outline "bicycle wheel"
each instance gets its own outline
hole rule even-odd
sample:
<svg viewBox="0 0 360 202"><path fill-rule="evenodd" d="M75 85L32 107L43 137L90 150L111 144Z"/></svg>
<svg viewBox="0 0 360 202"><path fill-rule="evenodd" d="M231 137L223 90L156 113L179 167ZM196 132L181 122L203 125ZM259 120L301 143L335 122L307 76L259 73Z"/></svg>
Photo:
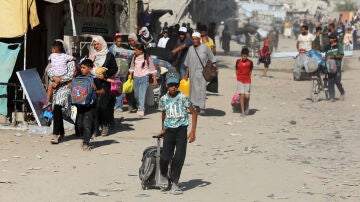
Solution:
<svg viewBox="0 0 360 202"><path fill-rule="evenodd" d="M311 95L310 95L313 102L317 102L318 101L318 97L321 90L320 87L320 83L318 79L317 78L314 78L312 79L311 92L310 91Z"/></svg>
<svg viewBox="0 0 360 202"><path fill-rule="evenodd" d="M324 78L323 80L324 90L323 88L324 91L326 100L329 100L329 93L328 86L328 82L327 78Z"/></svg>

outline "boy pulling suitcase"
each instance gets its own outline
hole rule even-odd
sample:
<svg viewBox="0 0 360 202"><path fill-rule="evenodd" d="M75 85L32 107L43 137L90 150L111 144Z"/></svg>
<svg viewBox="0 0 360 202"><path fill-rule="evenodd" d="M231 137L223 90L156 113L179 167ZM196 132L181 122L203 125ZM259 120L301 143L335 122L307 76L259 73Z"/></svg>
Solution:
<svg viewBox="0 0 360 202"><path fill-rule="evenodd" d="M186 155L187 142L191 143L195 141L196 135L195 135L197 120L197 114L189 98L178 90L180 80L177 72L169 72L166 77L166 84L168 91L168 93L161 97L159 104L159 108L162 112L162 128L159 136L164 135L163 148L160 158L160 169L161 173L159 183L162 189L167 189L170 183L171 188L170 193L175 194L181 194L182 190L178 186L180 176ZM187 128L189 124L188 110L192 113L192 125L190 133L187 135ZM171 168L169 173L168 168L171 161Z"/></svg>

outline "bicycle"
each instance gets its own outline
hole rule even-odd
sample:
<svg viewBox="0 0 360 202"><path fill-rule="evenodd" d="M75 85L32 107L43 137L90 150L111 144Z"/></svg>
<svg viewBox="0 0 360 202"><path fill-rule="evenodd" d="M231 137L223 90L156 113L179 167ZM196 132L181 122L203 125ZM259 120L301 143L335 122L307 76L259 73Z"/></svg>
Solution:
<svg viewBox="0 0 360 202"><path fill-rule="evenodd" d="M329 98L328 81L328 76L327 72L319 68L319 69L314 72L313 73L311 77L311 84L310 95L313 103L314 102L318 102L319 97L319 93L320 95L321 91L324 91L326 100L330 99ZM324 78L322 78L322 74L324 74Z"/></svg>

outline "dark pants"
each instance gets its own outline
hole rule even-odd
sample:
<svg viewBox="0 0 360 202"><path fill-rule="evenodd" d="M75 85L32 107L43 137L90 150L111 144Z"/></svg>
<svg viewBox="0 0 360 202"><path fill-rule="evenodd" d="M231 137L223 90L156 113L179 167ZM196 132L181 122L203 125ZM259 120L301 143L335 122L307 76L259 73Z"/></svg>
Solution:
<svg viewBox="0 0 360 202"><path fill-rule="evenodd" d="M353 35L353 50L355 50L360 49L356 46L358 46L357 41L357 30L354 30Z"/></svg>
<svg viewBox="0 0 360 202"><path fill-rule="evenodd" d="M83 142L84 144L88 144L89 143L92 136L94 120L94 110L93 108L79 109L78 107L76 119L76 124L78 135L82 136L83 138Z"/></svg>
<svg viewBox="0 0 360 202"><path fill-rule="evenodd" d="M338 70L337 73L333 74L329 74L328 77L328 81L329 95L330 99L333 98L335 98L335 83L341 94L342 96L345 92L341 83L341 70Z"/></svg>
<svg viewBox="0 0 360 202"><path fill-rule="evenodd" d="M54 105L53 112L53 134L55 135L59 135L63 136L65 134L64 130L64 126L62 112L62 106L58 105Z"/></svg>
<svg viewBox="0 0 360 202"><path fill-rule="evenodd" d="M166 129L163 142L163 149L161 154L160 163L161 174L166 177L168 173L168 166L171 161L171 170L169 176L170 181L177 184L179 180L186 154L187 140L187 126L181 126L177 128L170 128ZM175 149L175 154L173 153Z"/></svg>
<svg viewBox="0 0 360 202"><path fill-rule="evenodd" d="M129 108L133 109L137 109L137 103L135 97L134 92L130 93L128 93L127 92L126 97L128 104Z"/></svg>
<svg viewBox="0 0 360 202"><path fill-rule="evenodd" d="M101 96L97 98L96 109L97 123L94 125L101 126L109 126L113 123L114 119L114 108L116 100L113 96L105 94L106 95L101 95Z"/></svg>

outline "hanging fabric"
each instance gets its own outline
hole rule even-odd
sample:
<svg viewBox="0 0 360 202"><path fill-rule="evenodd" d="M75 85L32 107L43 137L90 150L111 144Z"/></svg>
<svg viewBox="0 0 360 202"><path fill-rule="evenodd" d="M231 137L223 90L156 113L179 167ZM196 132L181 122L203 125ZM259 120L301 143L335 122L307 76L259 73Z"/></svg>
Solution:
<svg viewBox="0 0 360 202"><path fill-rule="evenodd" d="M9 44L1 42L0 43L0 61L2 61L0 68L0 82L5 83L7 83L11 77L18 54L21 48L21 44L19 43L13 44ZM7 86L5 85L0 85L0 114L4 115L8 115L7 106Z"/></svg>
<svg viewBox="0 0 360 202"><path fill-rule="evenodd" d="M22 36L28 31L28 26L30 23L31 29L40 24L37 13L36 0L1 0L0 3L1 12L0 13L0 20L1 24L0 35L1 38L10 38Z"/></svg>

